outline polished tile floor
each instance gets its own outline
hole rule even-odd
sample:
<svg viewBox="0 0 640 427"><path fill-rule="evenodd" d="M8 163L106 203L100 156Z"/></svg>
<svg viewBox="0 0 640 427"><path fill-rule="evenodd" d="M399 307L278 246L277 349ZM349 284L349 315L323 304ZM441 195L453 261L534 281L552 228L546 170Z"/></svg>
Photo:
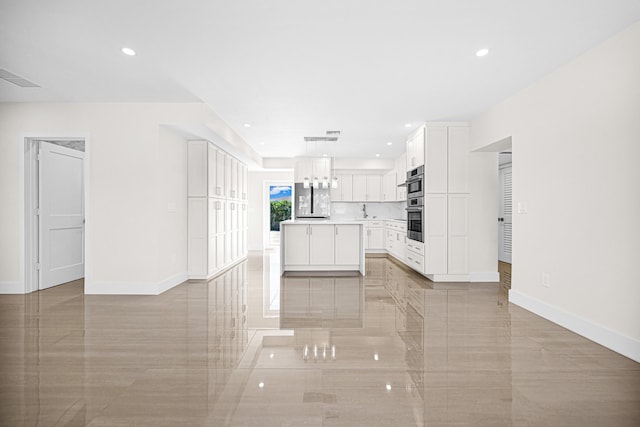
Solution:
<svg viewBox="0 0 640 427"><path fill-rule="evenodd" d="M279 277L277 254L256 255L211 282L189 282L158 296L84 296L81 282L71 283L30 295L0 295L0 425L7 426L317 426L640 426L640 365L511 304L497 284L433 284L385 259L367 259L367 277Z"/></svg>

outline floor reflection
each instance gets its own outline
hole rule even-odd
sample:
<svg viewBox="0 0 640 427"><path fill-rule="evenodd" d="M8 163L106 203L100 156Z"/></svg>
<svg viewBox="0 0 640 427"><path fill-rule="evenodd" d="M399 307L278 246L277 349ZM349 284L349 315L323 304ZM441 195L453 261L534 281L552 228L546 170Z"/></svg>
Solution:
<svg viewBox="0 0 640 427"><path fill-rule="evenodd" d="M28 295L0 295L0 425L257 425L261 426L304 425L350 426L359 425L639 425L640 415L640 365L514 306L496 284L441 284L429 282L386 258L367 258L365 277L280 277L277 251L251 257L210 282L189 282L158 296L84 296L79 282Z"/></svg>

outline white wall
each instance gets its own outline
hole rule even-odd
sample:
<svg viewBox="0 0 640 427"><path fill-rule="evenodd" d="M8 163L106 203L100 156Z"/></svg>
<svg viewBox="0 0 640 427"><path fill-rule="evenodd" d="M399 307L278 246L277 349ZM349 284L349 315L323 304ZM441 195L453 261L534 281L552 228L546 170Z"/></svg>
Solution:
<svg viewBox="0 0 640 427"><path fill-rule="evenodd" d="M280 171L276 172L264 171L249 171L248 177L248 250L263 250L265 247L265 221L269 219L265 217L265 206L267 194L265 187L265 181L284 181L293 183L294 175L293 170L289 171Z"/></svg>
<svg viewBox="0 0 640 427"><path fill-rule="evenodd" d="M135 104L25 103L21 104L0 104L0 241L0 288L17 285L24 289L22 264L23 238L23 150L25 136L88 136L90 146L90 198L87 202L87 233L91 236L87 250L91 257L86 273L85 290L89 293L157 293L178 283L187 269L183 246L186 242L185 181L185 153L179 145L179 137L162 128L162 124L190 126L205 123L218 134L228 134L224 123L205 104ZM176 212L168 212L169 203L176 202Z"/></svg>
<svg viewBox="0 0 640 427"><path fill-rule="evenodd" d="M513 152L513 203L527 204L527 214L514 214L512 301L628 356L640 361L640 288L636 271L640 253L640 88L640 22L563 66L536 83L474 119L471 128L472 145L475 150L511 135ZM542 287L542 272L549 273L551 287Z"/></svg>

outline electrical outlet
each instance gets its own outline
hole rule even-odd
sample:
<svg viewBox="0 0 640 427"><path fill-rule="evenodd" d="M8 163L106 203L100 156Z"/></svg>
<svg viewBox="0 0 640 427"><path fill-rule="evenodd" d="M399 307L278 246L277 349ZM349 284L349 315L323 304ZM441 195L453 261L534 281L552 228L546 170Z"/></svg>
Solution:
<svg viewBox="0 0 640 427"><path fill-rule="evenodd" d="M550 286L550 277L549 273L542 273L542 285L545 287L549 288Z"/></svg>

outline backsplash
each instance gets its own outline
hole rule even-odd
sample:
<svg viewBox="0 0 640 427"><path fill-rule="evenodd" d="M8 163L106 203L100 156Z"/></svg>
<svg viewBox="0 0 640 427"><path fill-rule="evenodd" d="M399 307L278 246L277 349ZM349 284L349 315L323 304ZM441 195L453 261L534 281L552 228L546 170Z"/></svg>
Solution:
<svg viewBox="0 0 640 427"><path fill-rule="evenodd" d="M331 219L355 219L363 218L362 208L365 203L366 209L369 219L375 218L386 219L406 219L406 202L383 203L375 202L331 202Z"/></svg>

